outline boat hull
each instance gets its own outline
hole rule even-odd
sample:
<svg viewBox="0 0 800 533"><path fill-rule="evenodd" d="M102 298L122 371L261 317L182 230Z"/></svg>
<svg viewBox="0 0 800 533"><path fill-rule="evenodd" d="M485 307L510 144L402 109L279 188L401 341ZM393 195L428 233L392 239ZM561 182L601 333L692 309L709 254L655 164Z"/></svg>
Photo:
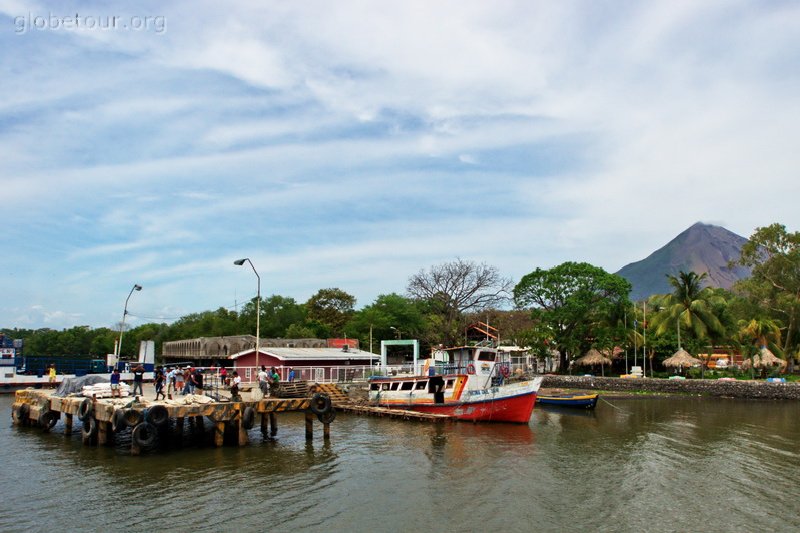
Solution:
<svg viewBox="0 0 800 533"><path fill-rule="evenodd" d="M536 392L531 392L514 396L496 399L489 399L481 401L457 402L424 405L416 404L409 404L401 408L427 413L447 415L461 420L477 422L491 422L528 423L536 401Z"/></svg>
<svg viewBox="0 0 800 533"><path fill-rule="evenodd" d="M575 395L553 396L539 396L537 399L537 403L541 405L547 405L587 409L591 409L595 408L599 396L596 394L590 394L588 395Z"/></svg>
<svg viewBox="0 0 800 533"><path fill-rule="evenodd" d="M496 386L485 389L472 389L454 394L443 402L434 402L430 395L412 397L401 392L386 392L370 399L373 405L449 416L461 420L477 422L493 422L528 423L535 405L538 391L541 383L541 377L533 380ZM384 380L389 383L394 380Z"/></svg>

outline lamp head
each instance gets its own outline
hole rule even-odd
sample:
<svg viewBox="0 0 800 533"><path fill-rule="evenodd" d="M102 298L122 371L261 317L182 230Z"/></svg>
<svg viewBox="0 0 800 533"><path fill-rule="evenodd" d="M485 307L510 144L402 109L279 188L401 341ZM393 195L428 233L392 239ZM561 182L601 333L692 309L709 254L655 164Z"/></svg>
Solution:
<svg viewBox="0 0 800 533"><path fill-rule="evenodd" d="M242 258L244 259L239 259L234 261L234 264L238 266L242 266L245 262L248 259L246 258Z"/></svg>
<svg viewBox="0 0 800 533"><path fill-rule="evenodd" d="M137 284L135 284L133 288L137 291L141 291L142 290L142 286Z"/></svg>

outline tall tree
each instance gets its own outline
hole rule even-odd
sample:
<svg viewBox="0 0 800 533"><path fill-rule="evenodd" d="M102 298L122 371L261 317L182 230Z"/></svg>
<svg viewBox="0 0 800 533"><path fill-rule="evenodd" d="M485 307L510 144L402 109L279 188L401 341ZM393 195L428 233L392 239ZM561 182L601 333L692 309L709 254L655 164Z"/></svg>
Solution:
<svg viewBox="0 0 800 533"><path fill-rule="evenodd" d="M328 327L333 335L343 335L345 325L353 314L356 301L355 297L340 289L336 288L329 288L327 289L321 289L306 302L307 316L310 321L315 320Z"/></svg>
<svg viewBox="0 0 800 533"><path fill-rule="evenodd" d="M355 337L359 339L362 347L369 347L370 330L374 342L396 338L398 330L406 338L419 338L425 330L425 323L421 306L415 301L400 295L392 293L378 296L373 303L356 312L346 328L349 337Z"/></svg>
<svg viewBox="0 0 800 533"><path fill-rule="evenodd" d="M427 303L429 307L429 322L437 328L428 333L429 341L433 343L455 344L462 338L465 321L464 314L470 312L478 312L489 308L502 306L509 299L512 283L510 279L503 278L495 267L458 258L454 261L433 266L427 271L423 269L408 280L407 293L413 298Z"/></svg>
<svg viewBox="0 0 800 533"><path fill-rule="evenodd" d="M800 232L789 233L784 225L776 223L766 227L758 228L743 247L739 263L753 268L751 278L738 283L736 288L746 294L759 303L760 307L768 309L771 315L786 325L782 348L785 354L793 353L797 346L796 335L800 318Z"/></svg>
<svg viewBox="0 0 800 533"><path fill-rule="evenodd" d="M262 337L286 337L286 331L293 324L300 326L304 323L306 315L306 311L304 306L296 302L293 298L276 295L272 295L261 302L261 323L260 325Z"/></svg>
<svg viewBox="0 0 800 533"><path fill-rule="evenodd" d="M628 296L631 289L630 283L622 277L608 273L601 268L587 263L566 262L548 270L538 268L521 279L514 289L515 304L521 308L531 309L532 319L537 322L532 335L542 340L549 339L549 347L559 352L561 371L568 370L570 356L577 354L588 347L609 321L608 316L629 305Z"/></svg>
<svg viewBox="0 0 800 533"><path fill-rule="evenodd" d="M700 339L718 338L724 334L724 327L719 318L714 312L712 300L719 297L714 294L713 290L702 286L708 274L704 273L699 275L694 272L688 272L680 271L678 276L668 275L669 283L673 288L673 292L657 300L657 304L662 307L661 311L654 314L651 324L657 335L665 333L669 329L676 328L680 325L682 334Z"/></svg>

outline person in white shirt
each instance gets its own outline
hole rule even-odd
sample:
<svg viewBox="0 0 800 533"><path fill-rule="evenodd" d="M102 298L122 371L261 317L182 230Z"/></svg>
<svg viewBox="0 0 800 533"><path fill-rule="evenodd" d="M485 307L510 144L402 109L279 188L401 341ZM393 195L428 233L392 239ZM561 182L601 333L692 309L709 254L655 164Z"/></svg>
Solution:
<svg viewBox="0 0 800 533"><path fill-rule="evenodd" d="M270 377L267 371L265 366L262 365L259 373L258 374L258 384L260 389L263 393L265 397L269 396L270 382Z"/></svg>

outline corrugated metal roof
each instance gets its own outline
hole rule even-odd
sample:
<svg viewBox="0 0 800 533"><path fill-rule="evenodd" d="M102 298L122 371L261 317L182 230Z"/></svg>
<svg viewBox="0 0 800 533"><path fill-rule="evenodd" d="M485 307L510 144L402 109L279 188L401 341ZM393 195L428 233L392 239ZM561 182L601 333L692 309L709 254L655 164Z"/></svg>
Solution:
<svg viewBox="0 0 800 533"><path fill-rule="evenodd" d="M335 359L341 360L350 359L362 359L379 358L380 354L373 354L367 351L352 349L346 352L339 348L299 348L277 347L260 347L260 353L270 355L282 360L304 360ZM230 359L236 359L250 353L254 353L254 349L249 349L232 355L231 354Z"/></svg>

